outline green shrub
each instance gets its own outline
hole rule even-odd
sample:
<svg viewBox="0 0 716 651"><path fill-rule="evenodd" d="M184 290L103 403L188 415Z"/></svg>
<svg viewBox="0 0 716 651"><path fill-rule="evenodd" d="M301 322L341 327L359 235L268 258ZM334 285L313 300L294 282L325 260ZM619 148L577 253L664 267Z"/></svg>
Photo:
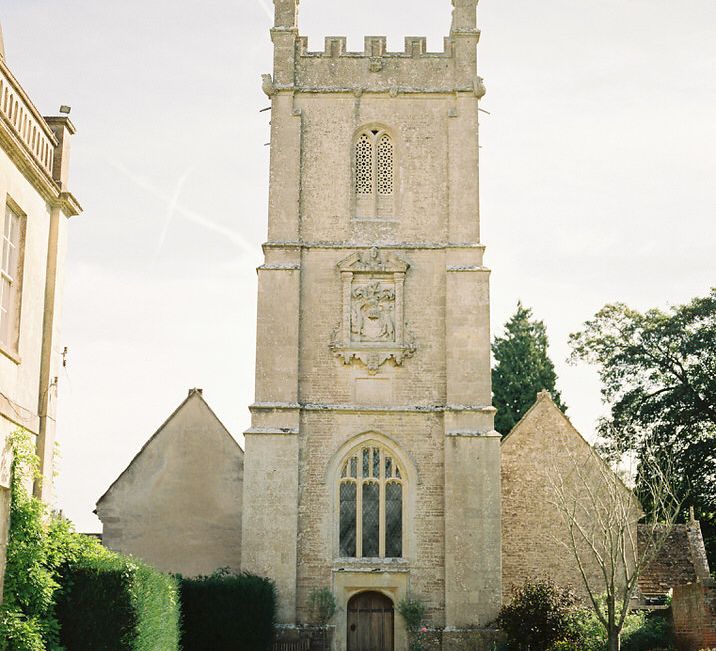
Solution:
<svg viewBox="0 0 716 651"><path fill-rule="evenodd" d="M554 646L553 651L607 651L608 646L605 629L592 609L579 608L572 611L570 618L569 631L565 639Z"/></svg>
<svg viewBox="0 0 716 651"><path fill-rule="evenodd" d="M259 651L271 649L277 602L275 586L271 580L247 573L231 574L225 571L220 571L210 576L181 579L182 639L182 651Z"/></svg>
<svg viewBox="0 0 716 651"><path fill-rule="evenodd" d="M410 632L416 632L422 627L426 612L426 608L425 604L421 599L411 596L405 596L398 604L398 611L405 621L406 627Z"/></svg>
<svg viewBox="0 0 716 651"><path fill-rule="evenodd" d="M527 582L521 587L513 589L510 602L502 607L497 619L497 623L506 635L509 647L514 650L531 649L548 650L557 642L568 643L571 639L574 625L573 618L573 610L577 600L575 595L569 590L560 587L548 579L541 579Z"/></svg>
<svg viewBox="0 0 716 651"><path fill-rule="evenodd" d="M593 609L576 607L576 597L570 592L560 588L550 581L527 582L522 588L513 591L512 603L502 608L497 622L507 635L507 648L512 650L535 649L553 651L608 651L606 631ZM652 613L629 612L625 619L621 637L621 651L652 651L656 649L671 649L673 641L670 619L665 611Z"/></svg>
<svg viewBox="0 0 716 651"><path fill-rule="evenodd" d="M57 613L61 626L61 643L73 651L176 651L179 647L179 603L177 578L164 574L133 559L113 554L101 557L85 558L66 567L64 586L58 599Z"/></svg>
<svg viewBox="0 0 716 651"><path fill-rule="evenodd" d="M28 487L38 476L38 462L30 436L22 429L9 436L9 445L12 452L10 520L5 576L4 601L0 609L0 650L5 651L45 649L53 649L58 645L57 626L53 611L55 591L58 587L57 569L48 553L45 520L47 516L44 504L29 493Z"/></svg>
<svg viewBox="0 0 716 651"><path fill-rule="evenodd" d="M314 589L309 596L309 602L312 620L319 625L323 626L327 625L330 620L336 612L336 601L332 592L328 588Z"/></svg>
<svg viewBox="0 0 716 651"><path fill-rule="evenodd" d="M651 651L655 649L662 649L671 648L673 641L673 632L670 617L662 615L668 611L650 613L633 613L627 616L622 635L621 651Z"/></svg>
<svg viewBox="0 0 716 651"><path fill-rule="evenodd" d="M651 651L655 649L671 649L673 637L669 618L661 613L654 613L632 612L626 616L621 638L621 651ZM592 610L584 609L578 609L573 612L571 632L567 640L554 645L551 651L607 651L608 647L605 629Z"/></svg>
<svg viewBox="0 0 716 651"><path fill-rule="evenodd" d="M147 651L176 651L178 643L178 600L175 580L128 559L121 558L102 547L97 539L76 533L68 520L48 512L46 505L31 495L28 488L37 476L38 462L30 436L21 430L12 434L9 441L12 452L10 525L5 576L4 601L0 608L0 651L63 651L65 645L73 651L113 649ZM115 629L119 631L116 636L101 634ZM93 584L104 581L104 592ZM101 580L96 577L103 572L107 573ZM116 617L125 617L120 623Z"/></svg>
<svg viewBox="0 0 716 651"><path fill-rule="evenodd" d="M399 613L404 620L408 631L409 651L426 651L434 647L435 643L435 633L431 633L425 625L426 605L422 599L408 595L399 602L397 608Z"/></svg>
<svg viewBox="0 0 716 651"><path fill-rule="evenodd" d="M3 607L0 611L0 649L12 651L46 651L45 640L42 634L43 626L41 621L34 617L28 617L16 609Z"/></svg>
<svg viewBox="0 0 716 651"><path fill-rule="evenodd" d="M84 557L96 557L107 553L97 540L76 533L70 522L60 516L49 514L44 503L31 495L28 488L38 476L37 468L39 464L30 435L25 430L19 430L10 435L9 444L12 451L10 524L5 575L4 601L0 608L0 651L60 651L59 626L55 613L55 600L61 581L61 568Z"/></svg>

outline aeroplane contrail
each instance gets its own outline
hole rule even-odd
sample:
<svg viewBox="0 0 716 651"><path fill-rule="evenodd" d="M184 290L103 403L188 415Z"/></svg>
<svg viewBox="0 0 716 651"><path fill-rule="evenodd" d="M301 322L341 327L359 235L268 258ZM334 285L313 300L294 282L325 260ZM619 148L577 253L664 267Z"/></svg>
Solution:
<svg viewBox="0 0 716 651"><path fill-rule="evenodd" d="M165 240L170 225L177 208L179 197L186 181L194 167L190 167L181 175L178 181L174 192L167 206L167 213L164 225L160 235L155 256L155 261L158 259Z"/></svg>
<svg viewBox="0 0 716 651"><path fill-rule="evenodd" d="M168 196L148 181L136 175L116 160L107 159L108 163L123 174L137 185L155 197L167 203L171 210L191 222L202 226L209 230L222 235L234 243L246 254L254 258L258 257L256 248L247 241L241 234L211 220L201 214L186 208L178 203L178 193L180 186L174 193L177 197L176 201L172 196Z"/></svg>
<svg viewBox="0 0 716 651"><path fill-rule="evenodd" d="M270 8L267 4L265 0L257 0L257 1L260 5L268 17L270 21L273 21L274 16Z"/></svg>

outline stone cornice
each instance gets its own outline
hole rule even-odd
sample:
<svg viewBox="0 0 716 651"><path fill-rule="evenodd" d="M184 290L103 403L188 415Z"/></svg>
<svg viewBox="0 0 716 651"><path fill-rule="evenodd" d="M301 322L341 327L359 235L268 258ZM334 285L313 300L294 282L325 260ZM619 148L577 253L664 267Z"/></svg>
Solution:
<svg viewBox="0 0 716 651"><path fill-rule="evenodd" d="M67 217L76 216L82 212L82 207L73 195L68 192L61 192L59 186L28 151L25 145L19 138L4 116L0 116L0 145L17 168L28 180L42 197L53 206L59 206Z"/></svg>
<svg viewBox="0 0 716 651"><path fill-rule="evenodd" d="M59 198L60 207L65 215L68 217L79 215L83 209L72 193L68 192L61 192Z"/></svg>
<svg viewBox="0 0 716 651"><path fill-rule="evenodd" d="M451 265L446 267L446 271L451 272L488 272L491 270L485 266L479 265Z"/></svg>
<svg viewBox="0 0 716 651"><path fill-rule="evenodd" d="M45 198L51 199L59 197L59 189L52 178L29 152L5 116L0 114L0 144L14 163L25 175Z"/></svg>
<svg viewBox="0 0 716 651"><path fill-rule="evenodd" d="M397 572L406 573L410 571L410 564L408 560L404 558L356 558L348 557L342 558L340 557L333 560L332 572L359 573L390 572Z"/></svg>
<svg viewBox="0 0 716 651"><path fill-rule="evenodd" d="M490 405L469 405L459 404L437 405L362 405L346 403L310 403L256 402L249 407L250 411L294 410L311 411L373 412L378 413L445 413L460 412L495 413L496 409Z"/></svg>
<svg viewBox="0 0 716 651"><path fill-rule="evenodd" d="M502 438L501 434L493 429L489 430L449 430L446 432L446 436L451 437L480 438Z"/></svg>
<svg viewBox="0 0 716 651"><path fill-rule="evenodd" d="M348 241L268 241L262 245L264 250L273 248L280 249L296 248L315 249L345 249L349 250L378 248L383 249L476 249L484 251L485 245L479 243L459 242L455 243L451 242L370 242Z"/></svg>
<svg viewBox="0 0 716 651"><path fill-rule="evenodd" d="M292 94L296 93L315 94L348 94L352 95L361 94L369 94L386 95L392 97L403 95L413 96L418 95L451 97L457 94L464 94L472 96L476 94L474 86L469 85L454 87L433 88L423 87L413 87L397 85L386 88L378 86L374 87L367 86L331 86L283 85L275 84L274 93L287 93Z"/></svg>
<svg viewBox="0 0 716 651"><path fill-rule="evenodd" d="M287 436L299 434L299 429L292 427L252 427L244 432L245 435L250 434L273 435L280 435Z"/></svg>

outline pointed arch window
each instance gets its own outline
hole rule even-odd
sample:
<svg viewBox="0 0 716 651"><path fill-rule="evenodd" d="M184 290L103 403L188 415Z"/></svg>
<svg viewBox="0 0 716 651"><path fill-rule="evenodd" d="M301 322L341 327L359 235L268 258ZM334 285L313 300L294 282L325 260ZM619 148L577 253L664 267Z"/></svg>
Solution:
<svg viewBox="0 0 716 651"><path fill-rule="evenodd" d="M367 558L398 558L402 556L403 544L404 479L402 469L392 453L381 445L366 443L351 452L342 464L338 481L339 503L339 556L344 557Z"/></svg>
<svg viewBox="0 0 716 651"><path fill-rule="evenodd" d="M354 178L355 214L357 218L391 218L395 212L395 149L393 139L386 131L379 129L370 129L361 132L355 140L354 149Z"/></svg>

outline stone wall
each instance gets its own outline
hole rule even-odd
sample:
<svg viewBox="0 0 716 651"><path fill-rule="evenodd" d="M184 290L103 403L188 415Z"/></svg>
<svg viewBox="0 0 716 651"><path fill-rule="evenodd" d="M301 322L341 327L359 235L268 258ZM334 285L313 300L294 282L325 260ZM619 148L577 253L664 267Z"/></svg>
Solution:
<svg viewBox="0 0 716 651"><path fill-rule="evenodd" d="M571 587L584 598L588 596L576 561L571 550L568 529L555 503L555 482L573 482L572 493L586 513L595 506L587 495L582 481L575 478L576 474L593 478L597 486L606 477L614 478L608 468L555 404L546 392L542 392L534 405L502 442L502 551L503 600L509 600L511 589L522 585L526 580L548 577L563 586ZM588 580L598 594L604 592L602 575L591 553L582 548ZM623 487L623 497L631 502L632 498L627 488ZM634 500L634 528L636 528L637 505Z"/></svg>
<svg viewBox="0 0 716 651"><path fill-rule="evenodd" d="M307 622L307 598L313 588L334 587L334 576L339 568L342 574L353 572L361 573L367 566L362 560L333 562L337 556L336 477L331 474L333 457L342 457L344 444L349 448L363 439L377 441L408 457L407 466L400 470L405 475L406 499L404 546L403 556L408 563L395 567L400 572L410 569L410 591L426 599L430 619L434 625L443 625L444 593L443 568L444 562L444 516L442 428L441 416L434 414L402 414L398 423L392 413L364 415L347 413L339 415L327 412L307 412L302 422L302 429L312 434L301 443L301 492L298 515L298 555L301 560L297 573L299 621ZM367 430L363 436L355 437L362 430ZM403 595L395 593L396 603ZM384 565L383 570L390 570L390 565Z"/></svg>
<svg viewBox="0 0 716 651"><path fill-rule="evenodd" d="M186 576L209 574L219 568L228 567L237 571L241 568L241 546L243 451L203 400L200 390L192 389L188 397L149 441L97 504L97 514L103 524L103 544L114 551L134 555L163 571L180 573Z"/></svg>
<svg viewBox="0 0 716 651"><path fill-rule="evenodd" d="M677 646L680 651L698 651L704 649L716 648L716 582L710 579L703 581L674 587L672 603L672 609Z"/></svg>
<svg viewBox="0 0 716 651"><path fill-rule="evenodd" d="M408 634L407 643L412 644L424 651L497 651L503 639L502 633L495 629L460 629L446 630L438 628L431 628L424 632ZM335 626L329 626L325 629L313 626L279 626L276 630L272 651L331 651L335 638Z"/></svg>
<svg viewBox="0 0 716 651"><path fill-rule="evenodd" d="M500 631L487 628L484 629L447 630L443 632L442 647L441 651L496 651L502 647L503 637Z"/></svg>

